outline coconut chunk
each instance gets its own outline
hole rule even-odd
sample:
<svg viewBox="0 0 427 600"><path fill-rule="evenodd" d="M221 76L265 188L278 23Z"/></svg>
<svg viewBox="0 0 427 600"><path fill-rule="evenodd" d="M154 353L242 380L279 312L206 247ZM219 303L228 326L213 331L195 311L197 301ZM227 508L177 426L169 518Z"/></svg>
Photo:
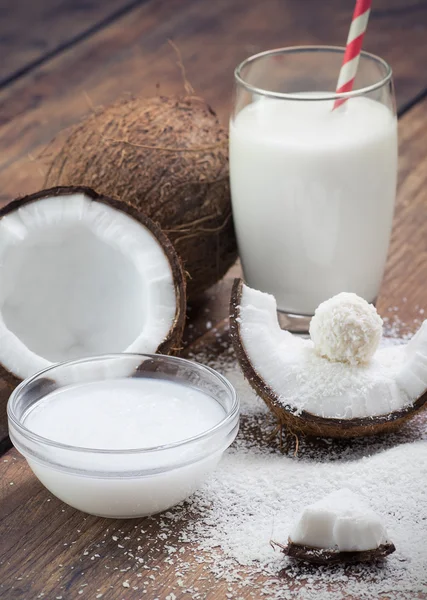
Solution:
<svg viewBox="0 0 427 600"><path fill-rule="evenodd" d="M308 506L304 509L289 536L292 543L318 548L331 549L336 547L339 551L344 552L372 550L388 542L386 529L382 520L369 506L362 498L347 488L343 488L332 493L320 500Z"/></svg>
<svg viewBox="0 0 427 600"><path fill-rule="evenodd" d="M240 280L236 280L233 288L230 311L231 336L242 370L252 386L265 401L281 423L286 424L294 430L316 435L329 435L335 437L347 437L370 434L395 429L427 402L427 353L425 349L425 339L427 327L423 326L418 335L414 336L412 347L399 346L379 348L368 363L335 362L319 355L311 341L281 330L277 317L277 306L273 296L251 289Z"/></svg>
<svg viewBox="0 0 427 600"><path fill-rule="evenodd" d="M296 558L318 564L333 564L343 562L364 562L384 558L396 550L394 544L390 541L382 518L374 512L362 498L347 488L342 488L328 495L322 499L304 508L289 536L287 547L277 542L272 542L274 546L278 546L289 557Z"/></svg>
<svg viewBox="0 0 427 600"><path fill-rule="evenodd" d="M166 353L175 342L178 346L183 326L185 300L182 271L176 255L168 240L154 224L135 209L101 196L86 188L54 188L17 201L0 210L0 364L17 378L24 378L54 363L100 354L123 352L150 353L158 351L163 342Z"/></svg>

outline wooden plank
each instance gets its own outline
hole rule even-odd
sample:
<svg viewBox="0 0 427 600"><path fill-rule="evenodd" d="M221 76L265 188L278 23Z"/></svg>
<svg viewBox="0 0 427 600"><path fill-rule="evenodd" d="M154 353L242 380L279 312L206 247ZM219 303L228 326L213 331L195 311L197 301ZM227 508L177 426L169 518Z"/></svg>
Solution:
<svg viewBox="0 0 427 600"><path fill-rule="evenodd" d="M248 3L238 0L231 5L225 0L210 4L201 12L198 4L191 0L180 3L181 10L175 10L174 2L148 3L67 54L56 59L3 94L3 102L0 114L8 122L0 130L0 145L3 168L0 172L0 197L4 202L19 194L41 188L43 180L43 164L28 159L27 150L37 151L63 125L70 124L88 110L88 98L83 92L87 89L95 104L111 100L121 91L130 89L136 92L156 93L156 81L164 81L163 92L172 93L182 89L181 75L175 64L175 56L164 39L174 37L186 58L188 75L197 88L204 91L213 104L218 106L224 120L228 108L232 66L247 54L281 42L283 37L282 23L286 23L287 43L326 43L329 38L337 44L344 33L349 6L341 2L335 5L336 27L332 28L319 4L312 3L312 13L301 15L296 1L269 0L262 6L252 0ZM390 9L382 10L380 1L373 15L373 24L378 33L367 38L367 47L396 62L395 71L400 84L401 103L412 96L417 78L410 76L422 44L414 24L425 12L420 4L400 15L398 9L403 3L395 1ZM191 309L186 341L192 341L210 326L226 315L230 283L229 278L213 289L203 302ZM401 130L401 177L407 177L414 151L405 135L406 125ZM396 50L402 45L408 32L417 42L409 67L406 60L407 54ZM6 432L5 408L8 392L0 389L0 441ZM411 254L411 264L422 268L422 253L414 256L417 246L412 243L408 250ZM389 37L382 34L383 28L395 32L394 45L387 50ZM390 257L390 276L394 276L397 253ZM378 304L386 310L393 305L387 290L388 301ZM404 283L395 284L396 279L388 285L395 293ZM397 238L393 248L403 244L406 238ZM418 240L420 229L409 233ZM422 303L422 292L418 291L418 304ZM400 228L395 227L395 236L400 236ZM415 213L414 223L418 222L419 214ZM420 70L427 68L423 61ZM417 156L423 151L418 147ZM369 34L374 31L371 24Z"/></svg>
<svg viewBox="0 0 427 600"><path fill-rule="evenodd" d="M201 554L193 544L180 541L180 533L192 518L191 509L135 520L107 520L85 515L63 504L49 494L34 477L22 457L13 448L0 461L0 480L2 484L0 495L0 597L21 600L41 597L73 600L80 596L92 599L105 597L112 600L170 599L221 600L228 598L239 598L243 600L258 600L260 591L273 577L259 574L251 584L244 584L246 569L239 570L243 582L228 583L225 577L215 576L209 565L209 555ZM207 350L213 355L219 351L227 352L224 345L227 333L222 322L219 341L211 332L194 345L194 352ZM284 590L291 590L296 594L305 586L304 577L294 581L288 577L280 582ZM321 441L307 444L308 451L327 454L329 445L322 445ZM251 439L265 440L265 430L254 431L251 424ZM341 448L346 454L350 449L351 441L342 441L335 444L335 450ZM427 413L417 417L421 431L427 422ZM341 583L342 598L357 599L346 592L346 583ZM243 435L249 424L243 421L241 430ZM420 593L412 597L425 600L427 596ZM388 583L392 592L394 583L392 577ZM315 577L315 570L309 570L310 577ZM409 437L402 437L406 443Z"/></svg>
<svg viewBox="0 0 427 600"><path fill-rule="evenodd" d="M127 600L171 598L190 599L198 591L201 598L214 597L208 593L215 585L215 598L224 599L229 588L226 580L214 582L194 559L194 549L185 545L184 559L193 564L185 574L177 576L175 567L167 562L173 559L167 548L178 546L179 523L172 531L168 528L167 541L158 539L161 517L135 520L107 520L85 515L63 504L53 497L36 481L20 455L13 449L6 456L0 467L3 489L0 522L0 597L10 600L42 597L52 599L61 597L65 600L80 598L96 599L100 593L109 600ZM130 588L122 586L128 581Z"/></svg>
<svg viewBox="0 0 427 600"><path fill-rule="evenodd" d="M95 598L100 592L113 599L165 598L172 592L178 598L192 598L196 587L203 598L222 600L229 593L250 600L251 587L230 591L225 581L218 581L199 564L195 549L190 545L178 545L179 522L164 543L159 538L163 516L135 521L110 521L84 515L60 503L42 488L17 452L13 449L0 460L0 583L0 597L21 599L34 598L43 593L48 599L60 596L65 600L73 600L82 589L82 597ZM427 131L425 127L426 100L403 118L400 124L402 154L399 199L387 271L379 303L379 313L395 315L389 308L398 307L397 315L412 331L423 315L419 310L426 309L425 290L427 278L427 167L424 149L427 143ZM217 287L212 304L206 303L216 320L226 314L230 277ZM183 547L189 570L181 577L177 572L167 546ZM215 334L211 329L203 339L193 344L192 350L210 349L214 353ZM143 562L135 561L135 556L143 557ZM130 588L123 588L123 582L129 582ZM224 323L219 329L220 333L224 330Z"/></svg>
<svg viewBox="0 0 427 600"><path fill-rule="evenodd" d="M2 381L0 381L0 457L3 450L7 445L8 427L7 422L6 407L9 396L11 391L7 385Z"/></svg>
<svg viewBox="0 0 427 600"><path fill-rule="evenodd" d="M45 0L41 2L26 2L24 7L22 2L12 2L8 0L0 0L0 54L2 58L0 65L0 87L21 75L56 53L62 51L123 14L127 9L131 10L137 3L127 0L106 0L102 3L95 0Z"/></svg>
<svg viewBox="0 0 427 600"><path fill-rule="evenodd" d="M87 516L63 505L47 493L35 479L21 457L13 449L0 460L0 597L22 600L44 594L45 599L60 596L65 600L73 600L77 597L95 598L100 592L110 599L164 598L172 592L178 598L191 598L199 590L202 598L225 599L228 586L225 581L217 581L198 564L194 547L183 546L191 569L182 578L176 574L174 566L165 561L173 560L166 547L177 543L178 527L165 543L158 541L162 517L133 521L110 521ZM412 328L414 319L420 319L420 309L426 308L424 286L427 279L427 204L425 195L427 172L424 151L426 144L425 119L426 101L406 115L400 125L401 151L399 200L387 272L379 303L379 311L385 315L390 307L399 306L398 316ZM202 329L207 330L207 320L214 325L227 311L230 277L211 292L206 302L193 310L193 327L198 333L186 335L196 338ZM37 118L22 123L30 123L30 137L35 148L40 143L37 132L32 127L44 128ZM213 78L207 86L226 114L226 102L215 87ZM179 87L179 76L173 74L173 61L165 70L174 78L167 84L171 92ZM50 108L55 119L59 118L53 101L45 110L45 127L51 126L46 120ZM233 590L234 597L251 598L251 589ZM11 190L16 183L8 184L6 174L17 173L11 168L4 172L4 182ZM144 562L140 563L127 553L129 549L132 554L143 557ZM102 97L102 85L98 82L95 87ZM210 81L211 74L204 74L199 77ZM254 10L249 2L248 12L252 15ZM70 117L64 106L63 118ZM122 584L128 581L131 587L125 589ZM36 179L25 180L34 184Z"/></svg>
<svg viewBox="0 0 427 600"><path fill-rule="evenodd" d="M315 0L302 3L298 0L267 0L262 3L252 0L221 0L202 4L193 0L159 0L144 5L76 47L37 69L2 93L0 103L0 198L3 202L41 187L44 179L44 164L31 161L59 131L81 119L94 106L107 103L127 92L144 95L180 93L183 89L181 74L175 63L175 57L166 40L172 37L181 50L189 78L198 93L204 95L226 123L230 102L234 67L249 54L275 46L302 44L344 44L353 2L349 0L330 0L327 10ZM419 24L427 17L427 4L398 1L377 0L366 38L366 49L383 56L392 64L396 78L398 106L402 107L427 85L427 64L424 57L425 31Z"/></svg>

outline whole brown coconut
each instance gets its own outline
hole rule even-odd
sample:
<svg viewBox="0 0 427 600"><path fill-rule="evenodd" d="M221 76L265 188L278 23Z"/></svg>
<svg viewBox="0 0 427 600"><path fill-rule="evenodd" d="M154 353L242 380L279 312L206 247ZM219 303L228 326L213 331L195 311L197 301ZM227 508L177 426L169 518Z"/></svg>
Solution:
<svg viewBox="0 0 427 600"><path fill-rule="evenodd" d="M171 240L182 260L189 277L187 288L189 297L194 298L221 278L238 257L231 211L228 162L228 140L226 131L220 125L214 112L202 99L194 97L156 97L148 99L126 99L98 111L74 128L50 167L46 180L46 186L68 185L86 185L101 193L135 205L158 224Z"/></svg>

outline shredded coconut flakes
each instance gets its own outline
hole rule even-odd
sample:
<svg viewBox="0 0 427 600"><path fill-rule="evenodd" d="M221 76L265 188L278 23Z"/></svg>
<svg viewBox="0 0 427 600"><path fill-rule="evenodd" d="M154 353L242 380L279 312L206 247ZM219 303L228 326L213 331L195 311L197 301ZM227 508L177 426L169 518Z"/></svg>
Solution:
<svg viewBox="0 0 427 600"><path fill-rule="evenodd" d="M208 349L193 358L225 374L235 387L240 398L242 415L240 433L209 481L186 502L161 514L144 519L143 526L130 522L113 525L104 532L104 540L95 540L91 549L82 548L82 563L110 537L118 543L113 555L100 558L104 563L108 587L138 587L141 597L171 599L182 596L194 600L208 600L214 593L227 599L280 600L342 600L350 598L356 600L412 600L427 591L427 486L427 418L420 414L398 433L358 440L300 439L298 453L294 456L296 445L293 441L282 455L275 434L276 424L268 409L245 382L231 347L223 334L215 332L221 356ZM271 547L270 540L286 543L290 531L303 507L342 487L350 488L364 499L382 518L397 551L379 564L324 567L295 562ZM407 342L406 325L394 319L386 322L386 333L395 338L386 342L391 345ZM168 588L162 586L162 596L157 596L164 567L168 570ZM126 564L126 580L115 578ZM165 567L158 566L159 557L166 559ZM411 329L417 329L420 323L414 323ZM97 597L107 592L99 589Z"/></svg>
<svg viewBox="0 0 427 600"><path fill-rule="evenodd" d="M241 431L234 445L225 455L219 467L204 487L193 495L190 501L168 512L174 519L182 522L181 542L191 543L216 577L230 582L233 594L237 588L251 586L257 598L294 598L297 590L299 600L326 598L336 600L351 597L365 600L386 597L391 600L412 600L419 593L427 593L427 488L422 484L427 478L427 433L423 416L418 416L398 433L357 440L300 440L298 455L282 454L277 445L268 442L269 433L275 427L267 409L245 381L229 349L225 347L220 357L207 362L230 379L240 396L242 411ZM396 545L396 552L383 563L347 566L319 567L293 561L271 547L270 540L286 543L288 535L303 507L342 487L349 488L364 498L374 511L382 516L390 537ZM385 343L391 345L403 343L401 339L389 340ZM205 361L208 357L195 356L198 361Z"/></svg>

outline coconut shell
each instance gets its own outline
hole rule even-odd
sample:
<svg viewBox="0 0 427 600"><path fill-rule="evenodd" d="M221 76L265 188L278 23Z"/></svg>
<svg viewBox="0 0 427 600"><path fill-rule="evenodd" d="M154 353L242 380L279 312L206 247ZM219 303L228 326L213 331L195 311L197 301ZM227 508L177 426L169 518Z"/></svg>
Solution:
<svg viewBox="0 0 427 600"><path fill-rule="evenodd" d="M119 201L100 194L87 187L79 186L69 186L67 187L57 187L46 189L13 201L0 209L0 219L12 212L27 204L46 198L76 194L80 193L93 200L106 204L114 209L121 211L137 221L150 231L161 246L168 259L172 272L174 282L176 302L176 311L174 320L168 334L155 351L160 354L178 354L181 348L181 343L186 317L186 282L182 264L169 239L153 221L136 208ZM0 364L0 377L11 387L13 388L22 381Z"/></svg>
<svg viewBox="0 0 427 600"><path fill-rule="evenodd" d="M393 543L389 543L383 544L374 549L362 551L348 551L342 552L335 549L331 549L315 548L303 545L295 544L289 538L287 547L276 542L272 542L272 546L278 546L282 551L287 556L314 564L321 565L350 564L364 562L371 562L377 560L381 560L395 551L396 549Z"/></svg>
<svg viewBox="0 0 427 600"><path fill-rule="evenodd" d="M243 286L243 279L235 279L233 285L230 306L230 336L240 365L245 377L256 392L265 402L277 419L280 425L284 426L294 435L307 435L319 437L346 438L359 437L395 431L427 405L427 391L410 406L381 416L348 419L332 418L326 418L304 411L297 414L292 413L280 400L278 396L257 372L245 350L240 335L240 308Z"/></svg>
<svg viewBox="0 0 427 600"><path fill-rule="evenodd" d="M193 299L221 278L237 258L237 248L232 218L229 185L228 152L228 137L213 111L202 99L193 97L177 98L156 97L148 99L126 99L95 112L73 130L50 166L45 185L86 185L102 194L119 199L136 206L157 223L172 241L188 274L187 294Z"/></svg>

